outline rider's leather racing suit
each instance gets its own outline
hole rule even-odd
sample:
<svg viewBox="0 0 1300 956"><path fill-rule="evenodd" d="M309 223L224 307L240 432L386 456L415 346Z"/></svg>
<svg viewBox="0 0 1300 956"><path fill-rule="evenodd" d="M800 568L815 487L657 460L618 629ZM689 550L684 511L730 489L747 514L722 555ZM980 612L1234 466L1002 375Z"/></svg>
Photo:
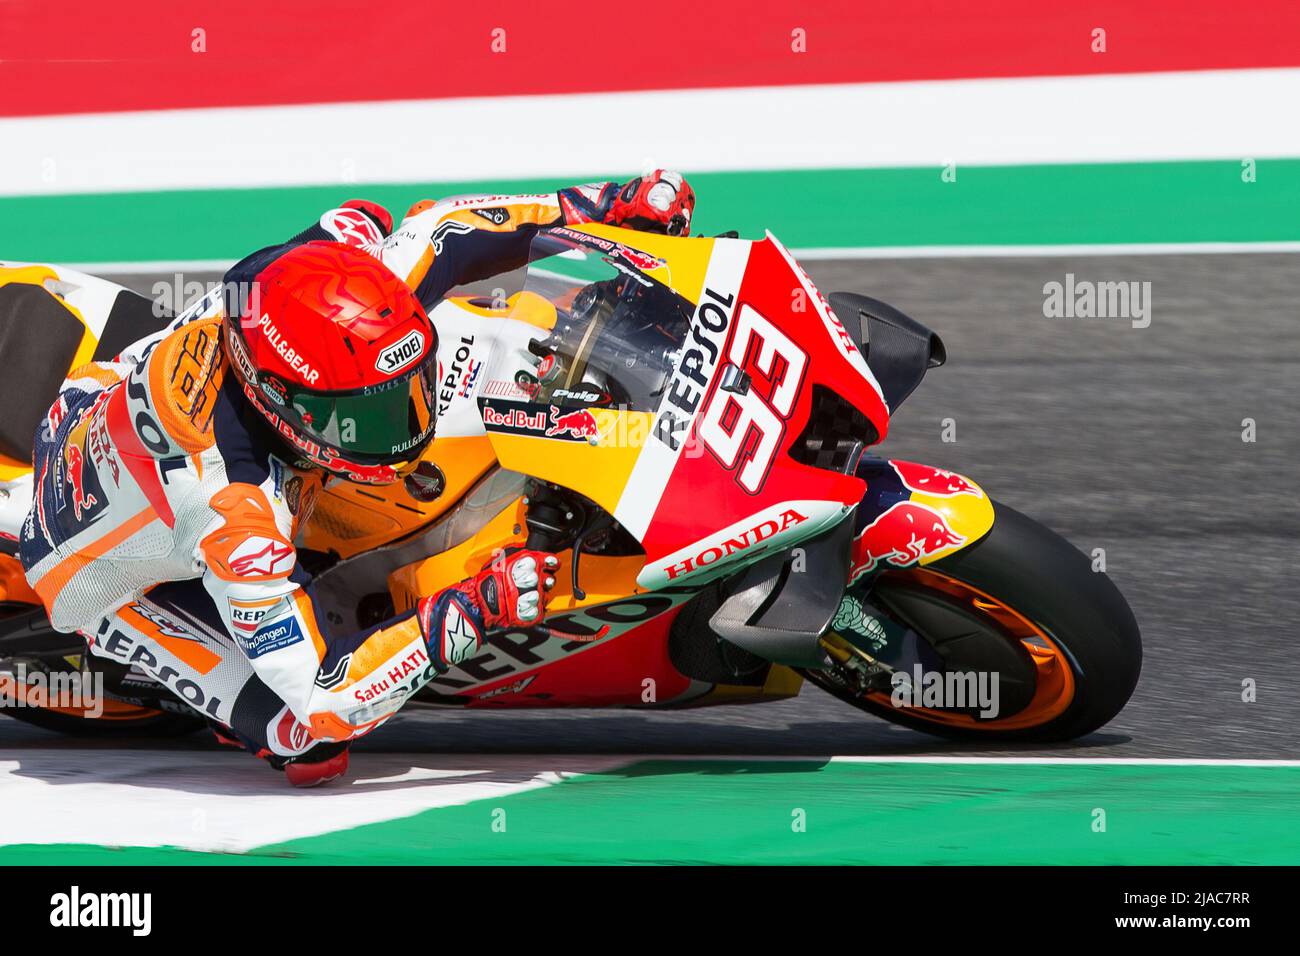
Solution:
<svg viewBox="0 0 1300 956"><path fill-rule="evenodd" d="M221 297L213 294L164 329L127 348L112 361L73 370L35 440L35 499L21 534L20 558L56 629L84 633L94 654L139 667L206 716L229 728L252 750L279 758L298 757L321 741L345 741L377 727L429 678L475 653L481 633L466 622L453 591L362 633L334 634L314 612L310 577L298 562L293 540L321 485L320 473L297 467L293 455L247 403L220 345ZM428 310L454 285L506 271L524 263L532 235L543 225L601 220L618 186L598 183L541 195L464 197L417 204L393 232L388 212L375 204L356 200L329 211L294 240L253 253L226 274L226 287L250 281L268 263L295 244L322 238L343 241L375 255L409 284Z"/></svg>

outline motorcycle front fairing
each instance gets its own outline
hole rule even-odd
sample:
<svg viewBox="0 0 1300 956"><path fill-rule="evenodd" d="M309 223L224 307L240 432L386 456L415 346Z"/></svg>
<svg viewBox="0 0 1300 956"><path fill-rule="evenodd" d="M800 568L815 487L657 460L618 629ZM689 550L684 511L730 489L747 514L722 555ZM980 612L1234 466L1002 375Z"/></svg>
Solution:
<svg viewBox="0 0 1300 956"><path fill-rule="evenodd" d="M646 560L637 582L646 589L706 581L842 522L862 496L864 484L851 473L858 452L884 435L889 420L880 391L852 339L784 249L772 236L762 241L657 236L600 226L549 231L541 241L551 257L534 257L527 289L553 302L561 316L549 346L559 357L539 359L544 372L559 364L559 378L540 381L531 400L506 403L480 398L485 424L502 465L575 490L604 507L645 548ZM648 300L640 312L592 306L593 287L619 285Z"/></svg>
<svg viewBox="0 0 1300 956"><path fill-rule="evenodd" d="M550 335L538 343L538 382L523 400L479 399L484 422L502 465L577 491L607 510L645 549L645 562L635 580L640 589L695 588L782 554L801 542L816 542L800 554L809 575L763 573L742 589L751 605L763 605L769 621L724 608L717 623L734 641L773 658L807 664L816 653L816 638L836 609L839 593L824 584L847 576L850 517L866 486L853 470L863 448L883 437L889 421L882 393L855 342L804 273L774 237L758 241L649 236L605 227L549 230L537 239L526 292L552 303L558 317ZM777 633L799 650L774 648ZM780 621L770 618L777 603L783 610Z"/></svg>

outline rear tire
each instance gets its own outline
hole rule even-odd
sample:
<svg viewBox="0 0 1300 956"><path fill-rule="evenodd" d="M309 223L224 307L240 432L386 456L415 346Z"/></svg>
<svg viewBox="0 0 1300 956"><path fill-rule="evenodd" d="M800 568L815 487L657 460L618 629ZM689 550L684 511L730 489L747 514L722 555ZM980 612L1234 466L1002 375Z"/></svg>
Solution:
<svg viewBox="0 0 1300 956"><path fill-rule="evenodd" d="M865 697L822 671L804 671L809 680L846 702L892 722L938 736L966 740L1065 741L1092 732L1114 718L1129 700L1141 672L1142 651L1139 628L1124 597L1105 574L1093 571L1089 559L1059 535L1009 507L994 501L995 519L991 531L977 543L930 564L928 568L986 594L1035 625L1060 649L1070 668L1074 685L1073 698L1064 710L1039 725L1003 730L995 719L986 726L942 723L877 698ZM985 668L997 671L992 654ZM889 572L884 572L877 584L883 587Z"/></svg>
<svg viewBox="0 0 1300 956"><path fill-rule="evenodd" d="M18 706L16 702L0 703L0 714L43 729L71 736L88 738L182 736L206 726L206 721L198 715L165 708L173 701L163 699L167 692L160 687L157 695L135 703L128 703L112 695L130 669L112 660L101 658L87 658L88 673L93 672L107 684L101 716L92 717L36 706ZM85 644L79 636L53 632L43 615L26 605L11 605L0 610L0 619L7 629L0 647L7 652L0 660L7 666L18 660L43 671L58 673L68 670L70 660L85 657Z"/></svg>

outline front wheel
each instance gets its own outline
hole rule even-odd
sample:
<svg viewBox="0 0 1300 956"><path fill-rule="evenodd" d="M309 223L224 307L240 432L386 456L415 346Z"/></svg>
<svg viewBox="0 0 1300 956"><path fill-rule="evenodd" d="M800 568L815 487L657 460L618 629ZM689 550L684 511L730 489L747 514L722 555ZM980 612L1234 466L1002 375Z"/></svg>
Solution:
<svg viewBox="0 0 1300 956"><path fill-rule="evenodd" d="M884 626L907 635L945 675L977 675L997 682L997 710L969 701L932 701L917 693L913 702L893 692L886 676L863 681L860 671L845 667L803 671L807 678L838 698L892 722L933 734L959 739L1060 741L1082 736L1106 724L1125 706L1137 683L1142 659L1140 632L1127 602L1105 574L1093 570L1088 559L1060 536L1009 507L993 501L995 517L991 531L977 543L923 567L884 570L874 578L860 617L878 634ZM828 636L864 648L863 635L842 631Z"/></svg>

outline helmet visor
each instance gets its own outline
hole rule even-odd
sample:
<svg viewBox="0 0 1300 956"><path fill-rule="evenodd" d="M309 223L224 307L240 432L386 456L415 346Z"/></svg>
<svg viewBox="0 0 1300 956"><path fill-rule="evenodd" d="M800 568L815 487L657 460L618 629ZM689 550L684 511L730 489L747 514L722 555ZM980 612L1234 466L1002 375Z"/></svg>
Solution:
<svg viewBox="0 0 1300 956"><path fill-rule="evenodd" d="M321 444L338 450L344 458L367 464L397 464L417 458L434 433L437 410L437 369L436 350L430 349L429 354L421 363L403 376L375 386L348 392L317 392L297 386L287 386L279 411L303 433Z"/></svg>

